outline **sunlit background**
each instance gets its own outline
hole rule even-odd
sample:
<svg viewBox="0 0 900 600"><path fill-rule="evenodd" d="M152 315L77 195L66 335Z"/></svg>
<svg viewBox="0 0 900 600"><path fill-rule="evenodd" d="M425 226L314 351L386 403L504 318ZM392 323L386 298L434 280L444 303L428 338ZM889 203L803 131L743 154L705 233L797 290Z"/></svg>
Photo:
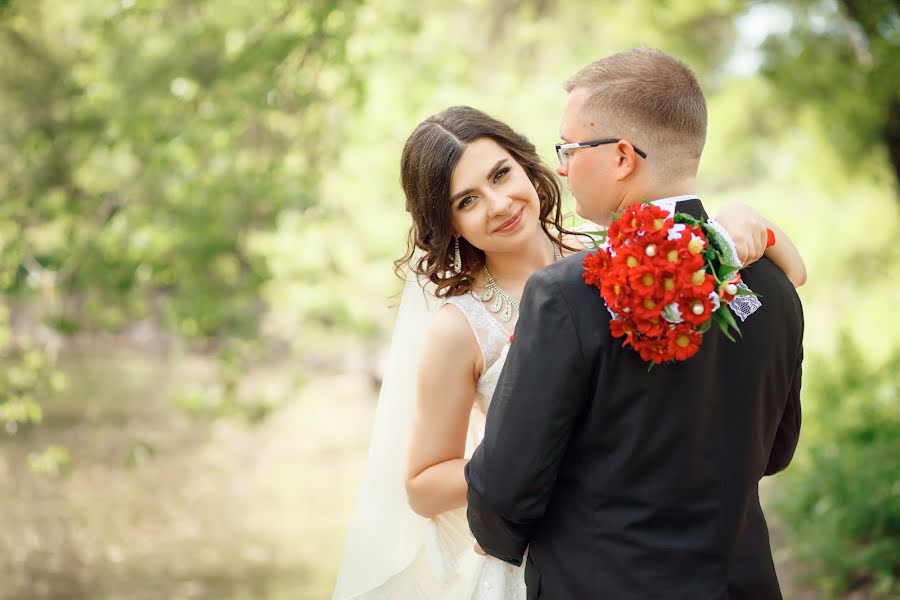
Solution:
<svg viewBox="0 0 900 600"><path fill-rule="evenodd" d="M709 136L700 172L700 195L713 211L727 201L748 202L791 234L807 261L810 282L800 290L806 317L803 438L794 465L763 486L777 563L787 598L897 598L900 589L900 273L900 16L894 0L627 0L469 0L461 2L381 0L78 0L0 0L0 426L0 599L322 599L330 596L365 455L383 359L400 287L391 263L404 252L408 221L399 184L399 156L406 137L420 120L452 104L469 104L499 117L529 137L552 165L566 78L591 60L635 46L659 47L689 62L702 82L710 108Z"/></svg>

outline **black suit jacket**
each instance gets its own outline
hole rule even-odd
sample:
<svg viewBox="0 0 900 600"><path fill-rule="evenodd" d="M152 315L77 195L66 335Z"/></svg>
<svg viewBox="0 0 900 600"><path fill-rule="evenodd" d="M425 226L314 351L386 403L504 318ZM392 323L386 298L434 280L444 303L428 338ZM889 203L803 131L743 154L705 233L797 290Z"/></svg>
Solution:
<svg viewBox="0 0 900 600"><path fill-rule="evenodd" d="M796 447L799 433L803 319L799 297L783 273L765 258L743 271L743 280L761 297L762 307L741 324L742 337L734 344L714 328L705 334L699 353L687 361L648 368L635 351L610 335L609 316L598 290L582 282L582 252L534 274L525 288L515 337L491 404L484 439L467 466L469 525L487 553L519 565L528 546L528 599L693 600L769 600L781 597L758 493L759 479L787 467ZM705 217L699 200L679 202L677 210Z"/></svg>

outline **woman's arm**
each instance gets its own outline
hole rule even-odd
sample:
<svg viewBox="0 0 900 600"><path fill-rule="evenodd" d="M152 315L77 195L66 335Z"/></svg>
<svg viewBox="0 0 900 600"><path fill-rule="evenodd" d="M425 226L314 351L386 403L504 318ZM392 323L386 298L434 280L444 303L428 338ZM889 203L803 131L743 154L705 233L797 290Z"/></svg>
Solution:
<svg viewBox="0 0 900 600"><path fill-rule="evenodd" d="M418 406L407 467L406 488L409 503L414 512L429 519L443 512L466 505L467 484L464 475L464 466L468 462L464 457L469 420L475 396L476 371L480 354L477 342L466 319L456 307L446 306L439 310L429 331L418 371Z"/></svg>
<svg viewBox="0 0 900 600"><path fill-rule="evenodd" d="M783 271L795 287L801 287L806 281L807 275L805 263L790 238L779 228L748 205L737 203L729 203L720 210L715 218L729 233L734 241L738 252L738 256L744 266L750 265L764 255ZM775 233L775 245L766 248L767 228Z"/></svg>
<svg viewBox="0 0 900 600"><path fill-rule="evenodd" d="M765 223L775 234L775 244L765 249L765 256L783 270L792 284L796 287L801 287L807 281L807 272L805 264L797 249L790 238L777 226L763 217Z"/></svg>

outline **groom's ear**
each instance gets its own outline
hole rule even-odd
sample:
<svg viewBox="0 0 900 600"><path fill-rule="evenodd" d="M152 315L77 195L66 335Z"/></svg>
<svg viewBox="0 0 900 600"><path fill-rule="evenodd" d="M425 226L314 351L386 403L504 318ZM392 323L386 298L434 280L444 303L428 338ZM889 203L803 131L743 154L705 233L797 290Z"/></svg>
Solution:
<svg viewBox="0 0 900 600"><path fill-rule="evenodd" d="M638 158L633 146L625 140L620 140L615 147L615 152L616 166L615 168L617 180L623 180L630 176L634 171L636 167L636 162Z"/></svg>

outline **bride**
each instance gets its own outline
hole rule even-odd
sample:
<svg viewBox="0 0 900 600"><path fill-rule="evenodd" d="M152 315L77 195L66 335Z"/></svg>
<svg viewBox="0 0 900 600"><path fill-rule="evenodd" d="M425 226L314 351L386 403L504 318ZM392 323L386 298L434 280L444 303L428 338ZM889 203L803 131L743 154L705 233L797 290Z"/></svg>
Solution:
<svg viewBox="0 0 900 600"><path fill-rule="evenodd" d="M412 221L409 250L396 264L408 274L374 422L368 460L333 598L337 600L362 599L419 600L524 600L523 569L477 553L465 516L466 488L464 465L483 435L484 419L516 325L519 299L529 275L568 254L590 247L589 235L563 228L559 185L530 142L503 123L470 107L452 107L423 121L408 138L401 159L402 183ZM715 217L731 235L745 266L765 254L798 286L805 280L805 265L788 237L747 206L731 204ZM766 227L774 229L778 243L766 250Z"/></svg>

